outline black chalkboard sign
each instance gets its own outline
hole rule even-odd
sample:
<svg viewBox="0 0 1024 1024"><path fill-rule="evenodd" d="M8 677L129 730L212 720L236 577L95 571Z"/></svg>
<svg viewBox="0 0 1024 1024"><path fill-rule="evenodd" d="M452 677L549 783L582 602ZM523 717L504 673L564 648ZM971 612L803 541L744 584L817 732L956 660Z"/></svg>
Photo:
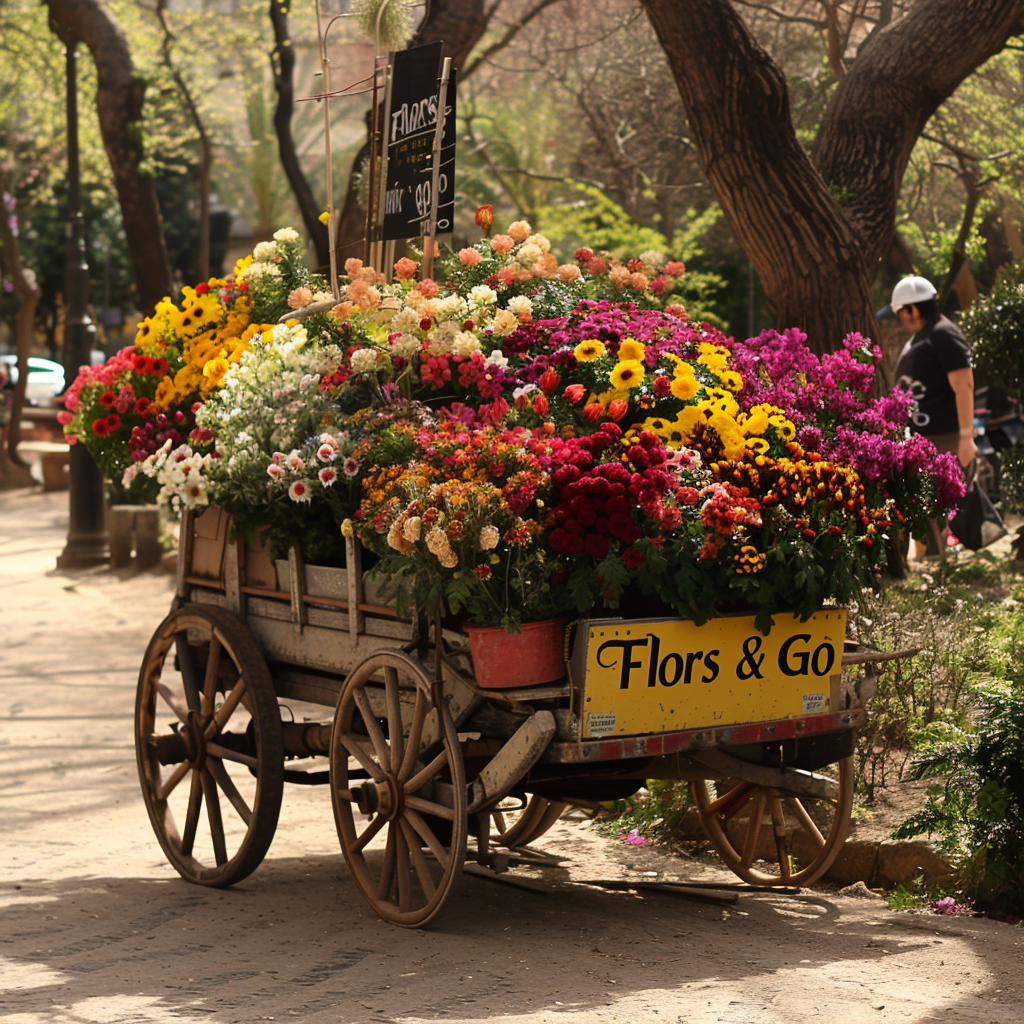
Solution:
<svg viewBox="0 0 1024 1024"><path fill-rule="evenodd" d="M432 154L438 114L439 76L443 43L436 43L396 53L393 62L391 94L387 125L387 162L382 239L395 240L422 236L428 232L433 170ZM455 72L453 68L447 87L444 116L438 193L437 234L451 232L454 213L455 126Z"/></svg>

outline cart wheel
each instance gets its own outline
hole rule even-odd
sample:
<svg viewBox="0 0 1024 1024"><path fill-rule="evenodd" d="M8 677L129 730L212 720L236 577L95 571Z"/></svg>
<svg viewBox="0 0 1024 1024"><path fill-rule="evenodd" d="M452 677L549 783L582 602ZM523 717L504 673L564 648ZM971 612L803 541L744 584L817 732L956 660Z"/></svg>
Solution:
<svg viewBox="0 0 1024 1024"><path fill-rule="evenodd" d="M852 755L838 762L839 780L834 794L828 798L813 797L733 779L715 784L706 780L694 781L693 790L703 827L717 852L729 868L743 880L755 886L806 885L820 877L834 861L848 832L853 801L854 772ZM768 836L768 848L758 842L763 834Z"/></svg>
<svg viewBox="0 0 1024 1024"><path fill-rule="evenodd" d="M140 673L135 716L136 753L143 795L156 836L173 867L189 882L223 888L248 876L261 862L271 843L277 823L283 791L283 752L280 714L270 674L257 645L241 622L227 611L213 606L187 605L167 616L150 641Z"/></svg>
<svg viewBox="0 0 1024 1024"><path fill-rule="evenodd" d="M345 860L360 890L374 910L388 922L408 927L423 926L439 912L461 876L467 841L467 797L461 748L446 702L433 700L432 683L413 659L403 653L383 651L370 656L350 673L340 694L334 721L330 768L335 817ZM421 749L424 732L440 738L426 749ZM359 776L369 776L365 781L350 781L350 759ZM424 728L430 718L438 721L438 728ZM369 820L355 820L358 811ZM407 726L403 730L403 705Z"/></svg>
<svg viewBox="0 0 1024 1024"><path fill-rule="evenodd" d="M509 847L524 847L539 838L550 829L569 805L565 803L552 801L532 794L525 807L504 811L500 805L491 811L491 833L490 840L492 844Z"/></svg>

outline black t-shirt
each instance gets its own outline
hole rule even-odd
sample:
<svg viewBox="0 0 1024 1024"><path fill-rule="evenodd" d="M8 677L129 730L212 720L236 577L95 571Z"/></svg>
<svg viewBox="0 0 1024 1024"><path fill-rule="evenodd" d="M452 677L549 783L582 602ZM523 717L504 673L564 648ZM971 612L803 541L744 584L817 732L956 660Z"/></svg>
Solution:
<svg viewBox="0 0 1024 1024"><path fill-rule="evenodd" d="M957 411L955 393L949 384L948 373L971 367L969 348L960 330L945 316L940 315L917 332L905 346L900 356L895 373L897 386L911 391L915 400L910 413L910 425L913 431L927 436L958 432L960 426Z"/></svg>

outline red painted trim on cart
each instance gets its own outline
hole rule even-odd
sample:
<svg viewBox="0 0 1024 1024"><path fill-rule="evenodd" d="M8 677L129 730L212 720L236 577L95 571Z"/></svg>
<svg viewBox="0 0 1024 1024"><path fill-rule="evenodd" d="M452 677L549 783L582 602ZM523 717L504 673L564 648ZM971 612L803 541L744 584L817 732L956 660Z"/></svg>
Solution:
<svg viewBox="0 0 1024 1024"><path fill-rule="evenodd" d="M865 714L862 708L843 712L723 727L707 728L655 735L554 743L547 748L540 761L561 763L602 761L646 757L739 744L779 741L796 737L848 731L863 724Z"/></svg>

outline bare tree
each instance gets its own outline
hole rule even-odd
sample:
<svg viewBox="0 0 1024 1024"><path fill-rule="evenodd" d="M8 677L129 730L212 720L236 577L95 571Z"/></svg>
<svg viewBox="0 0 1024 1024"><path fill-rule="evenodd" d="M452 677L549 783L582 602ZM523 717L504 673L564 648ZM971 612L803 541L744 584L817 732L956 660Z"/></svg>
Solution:
<svg viewBox="0 0 1024 1024"><path fill-rule="evenodd" d="M786 79L728 0L641 0L668 58L707 177L734 232L756 268L780 326L801 326L818 349L832 349L849 329L877 336L871 289L879 258L891 242L900 187L912 149L931 116L969 74L1005 47L1010 37L1024 28L1024 0L935 0L917 4L866 38L831 97L810 154L802 146L793 127Z"/></svg>

